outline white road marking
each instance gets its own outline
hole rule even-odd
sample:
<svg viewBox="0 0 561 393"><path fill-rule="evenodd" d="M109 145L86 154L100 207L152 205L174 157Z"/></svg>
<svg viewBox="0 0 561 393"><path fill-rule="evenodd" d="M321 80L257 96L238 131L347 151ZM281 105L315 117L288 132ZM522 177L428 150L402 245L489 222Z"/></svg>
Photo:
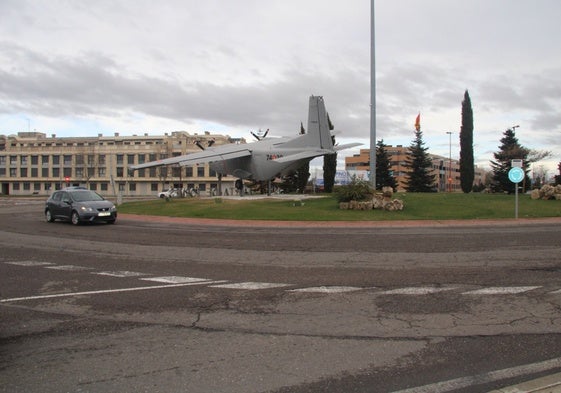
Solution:
<svg viewBox="0 0 561 393"><path fill-rule="evenodd" d="M92 272L91 274L101 275L108 276L123 278L128 277L138 277L147 275L149 274L139 272L127 271L104 271L100 272Z"/></svg>
<svg viewBox="0 0 561 393"><path fill-rule="evenodd" d="M234 283L218 285L211 285L210 287L214 288L237 289L254 290L274 288L289 286L293 284L273 283L249 282L243 282L241 283Z"/></svg>
<svg viewBox="0 0 561 393"><path fill-rule="evenodd" d="M366 288L361 287L339 286L321 286L317 287L300 288L289 290L287 291L290 292L314 293L344 293L362 290ZM371 289L373 288L368 288Z"/></svg>
<svg viewBox="0 0 561 393"><path fill-rule="evenodd" d="M552 294L561 294L561 289L557 290L549 293Z"/></svg>
<svg viewBox="0 0 561 393"><path fill-rule="evenodd" d="M142 278L139 280L158 282L174 284L187 283L193 283L200 282L209 281L209 279L203 278L185 277L181 276L167 276L163 277L158 277Z"/></svg>
<svg viewBox="0 0 561 393"><path fill-rule="evenodd" d="M394 393L442 393L456 390L472 386L480 385L521 376L533 374L550 370L561 367L561 358L555 358L546 361L494 371L473 376L469 376L446 381L438 382L433 384L391 392Z"/></svg>
<svg viewBox="0 0 561 393"><path fill-rule="evenodd" d="M521 286L519 287L494 287L484 288L476 290L465 292L461 294L468 295L494 295L513 294L517 294L526 292L540 288L540 286Z"/></svg>
<svg viewBox="0 0 561 393"><path fill-rule="evenodd" d="M4 299L0 299L0 303L4 303L21 301L32 300L37 300L53 298L67 297L89 295L103 294L125 292L126 292L172 288L189 286L213 284L225 282L218 279L218 281L210 281L196 282L177 284L173 284L150 286L105 290L89 291L46 295L42 295L25 297Z"/></svg>
<svg viewBox="0 0 561 393"><path fill-rule="evenodd" d="M51 265L53 264L49 262L31 261L13 261L9 262L5 262L6 264L10 264L14 265L31 267L32 266L42 266Z"/></svg>
<svg viewBox="0 0 561 393"><path fill-rule="evenodd" d="M93 268L74 265L54 265L52 266L45 266L46 269L60 270L65 271L77 271L90 270Z"/></svg>
<svg viewBox="0 0 561 393"><path fill-rule="evenodd" d="M401 288L380 292L381 294L390 295L424 295L448 291L455 289L455 287L407 287L405 288Z"/></svg>

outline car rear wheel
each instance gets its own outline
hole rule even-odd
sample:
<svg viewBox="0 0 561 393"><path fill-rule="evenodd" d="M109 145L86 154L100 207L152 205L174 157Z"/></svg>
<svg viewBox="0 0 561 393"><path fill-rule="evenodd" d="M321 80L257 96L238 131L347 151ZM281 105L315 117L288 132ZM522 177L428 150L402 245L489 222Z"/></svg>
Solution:
<svg viewBox="0 0 561 393"><path fill-rule="evenodd" d="M54 222L55 220L50 211L51 210L46 210L45 213L45 217L47 222Z"/></svg>
<svg viewBox="0 0 561 393"><path fill-rule="evenodd" d="M73 211L71 215L71 221L73 225L79 225L80 223L80 219L79 214L75 211Z"/></svg>

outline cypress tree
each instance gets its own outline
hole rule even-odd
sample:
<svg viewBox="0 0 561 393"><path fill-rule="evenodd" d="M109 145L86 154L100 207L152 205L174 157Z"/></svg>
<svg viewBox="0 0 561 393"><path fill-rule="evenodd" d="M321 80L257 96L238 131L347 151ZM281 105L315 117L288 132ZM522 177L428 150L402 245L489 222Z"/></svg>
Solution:
<svg viewBox="0 0 561 393"><path fill-rule="evenodd" d="M391 163L390 156L387 151L383 139L377 142L376 157L376 189L382 189L382 187L391 187L395 191L397 187L397 183L395 178L392 174L391 167Z"/></svg>
<svg viewBox="0 0 561 393"><path fill-rule="evenodd" d="M324 188L325 192L330 193L333 191L335 180L337 161L337 153L324 155L323 173L324 181ZM327 114L329 129L333 131L334 127L329 117L329 114ZM333 145L335 145L335 139L333 135L332 138Z"/></svg>
<svg viewBox="0 0 561 393"><path fill-rule="evenodd" d="M467 89L464 95L464 99L462 102L462 123L460 133L460 159L459 163L460 169L460 178L461 188L464 193L468 193L472 191L475 173L474 172L473 134L473 111L469 94Z"/></svg>
<svg viewBox="0 0 561 393"><path fill-rule="evenodd" d="M422 133L419 126L415 132L415 138L409 148L409 153L405 165L411 170L406 173L406 190L409 192L430 192L434 191L435 176L430 173L432 162L427 152L428 148L424 147L424 142L422 138Z"/></svg>

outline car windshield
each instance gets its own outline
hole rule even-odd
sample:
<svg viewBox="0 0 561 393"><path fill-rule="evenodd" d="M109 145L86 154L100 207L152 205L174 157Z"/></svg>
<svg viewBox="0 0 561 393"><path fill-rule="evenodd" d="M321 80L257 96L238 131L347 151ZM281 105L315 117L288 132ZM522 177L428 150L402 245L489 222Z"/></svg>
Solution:
<svg viewBox="0 0 561 393"><path fill-rule="evenodd" d="M71 193L73 199L77 202L96 201L101 201L105 199L98 194L92 191L85 190L83 191L76 191Z"/></svg>

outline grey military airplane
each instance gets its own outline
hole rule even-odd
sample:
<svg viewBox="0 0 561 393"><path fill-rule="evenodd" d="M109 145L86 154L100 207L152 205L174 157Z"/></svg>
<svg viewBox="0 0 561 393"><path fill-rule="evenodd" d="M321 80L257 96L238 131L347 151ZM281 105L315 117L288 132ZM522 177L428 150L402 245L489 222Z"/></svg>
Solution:
<svg viewBox="0 0 561 393"><path fill-rule="evenodd" d="M256 181L266 181L292 172L308 161L316 157L335 153L340 150L362 145L360 142L334 146L329 127L328 117L322 96L311 96L309 100L308 133L294 137L285 137L267 138L266 134L255 142L246 144L231 144L209 147L200 152L164 159L136 165L129 167L130 171L151 167L176 164L182 166L197 164L210 163L211 168L220 176L229 174L238 178Z"/></svg>

